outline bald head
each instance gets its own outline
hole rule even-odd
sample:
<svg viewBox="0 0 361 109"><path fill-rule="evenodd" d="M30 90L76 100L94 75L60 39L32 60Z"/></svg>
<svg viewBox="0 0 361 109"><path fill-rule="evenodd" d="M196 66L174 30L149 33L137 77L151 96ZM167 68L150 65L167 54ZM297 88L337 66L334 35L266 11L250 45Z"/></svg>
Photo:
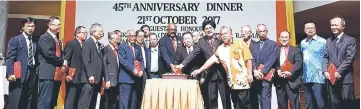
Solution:
<svg viewBox="0 0 361 109"><path fill-rule="evenodd" d="M262 40L267 38L268 31L266 25L262 24L258 24L257 27L257 32L260 37Z"/></svg>
<svg viewBox="0 0 361 109"><path fill-rule="evenodd" d="M167 28L167 32L170 37L175 37L177 31L176 26L175 24L168 24Z"/></svg>

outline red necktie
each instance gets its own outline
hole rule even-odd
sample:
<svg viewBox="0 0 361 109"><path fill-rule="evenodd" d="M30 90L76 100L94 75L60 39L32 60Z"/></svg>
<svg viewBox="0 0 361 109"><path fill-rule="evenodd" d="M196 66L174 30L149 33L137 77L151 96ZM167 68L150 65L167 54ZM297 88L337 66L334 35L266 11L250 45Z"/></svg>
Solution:
<svg viewBox="0 0 361 109"><path fill-rule="evenodd" d="M117 65L119 65L119 63L117 62L119 62L118 59L117 53L117 49L114 47L113 53L114 53L116 60Z"/></svg>
<svg viewBox="0 0 361 109"><path fill-rule="evenodd" d="M173 37L172 42L174 49L174 51L176 51L177 43L176 45L176 41Z"/></svg>
<svg viewBox="0 0 361 109"><path fill-rule="evenodd" d="M61 53L60 52L60 48L59 44L58 39L55 39L56 45L55 43L56 47L56 56L60 57Z"/></svg>

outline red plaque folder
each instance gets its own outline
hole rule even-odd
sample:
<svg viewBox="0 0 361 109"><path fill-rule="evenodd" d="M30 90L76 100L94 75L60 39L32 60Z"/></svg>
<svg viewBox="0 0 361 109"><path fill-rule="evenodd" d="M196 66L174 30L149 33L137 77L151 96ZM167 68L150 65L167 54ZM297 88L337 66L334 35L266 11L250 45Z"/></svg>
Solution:
<svg viewBox="0 0 361 109"><path fill-rule="evenodd" d="M328 68L329 75L330 77L330 81L332 85L334 85L336 80L335 75L336 71L337 71L336 67L332 62Z"/></svg>
<svg viewBox="0 0 361 109"><path fill-rule="evenodd" d="M69 76L73 79L73 78L75 75L76 68L71 68L70 66L68 73Z"/></svg>
<svg viewBox="0 0 361 109"><path fill-rule="evenodd" d="M284 72L286 71L291 72L293 68L293 64L287 59L281 67L280 69L283 73Z"/></svg>
<svg viewBox="0 0 361 109"><path fill-rule="evenodd" d="M21 62L20 61L16 61L16 63L15 61L13 65L14 69L14 72L15 78L18 78L16 79L21 78Z"/></svg>
<svg viewBox="0 0 361 109"><path fill-rule="evenodd" d="M275 70L274 68L271 68L269 72L265 74L264 78L263 79L267 81L271 81L274 74ZM263 63L262 65L261 63L258 68L258 71L261 72L261 71L264 67Z"/></svg>
<svg viewBox="0 0 361 109"><path fill-rule="evenodd" d="M64 77L63 73L61 69L61 67L56 67L56 70L54 74L54 80L57 81L62 81Z"/></svg>
<svg viewBox="0 0 361 109"><path fill-rule="evenodd" d="M137 61L139 60L134 60L134 66L137 71L141 71L141 62Z"/></svg>

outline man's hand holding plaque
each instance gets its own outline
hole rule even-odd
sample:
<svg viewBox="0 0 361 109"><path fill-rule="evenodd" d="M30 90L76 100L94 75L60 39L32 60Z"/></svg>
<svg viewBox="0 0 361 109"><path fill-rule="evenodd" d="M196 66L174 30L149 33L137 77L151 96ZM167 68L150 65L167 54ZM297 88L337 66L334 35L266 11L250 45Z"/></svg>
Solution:
<svg viewBox="0 0 361 109"><path fill-rule="evenodd" d="M332 85L334 85L337 77L338 79L342 76L337 72L336 66L332 63L331 63L327 70L327 72L324 72L325 78L329 79Z"/></svg>
<svg viewBox="0 0 361 109"><path fill-rule="evenodd" d="M263 75L260 77L263 77L263 80L270 81L271 81L274 74L275 70L274 68L271 68L269 72L267 72L264 76L263 73L261 71L264 67L264 65L262 64L260 64L257 70L260 74L258 75Z"/></svg>
<svg viewBox="0 0 361 109"><path fill-rule="evenodd" d="M142 73L143 71L141 69L141 62L137 61L139 60L134 60L134 65L135 69L133 70L133 74L136 76L140 77L144 74ZM141 74L140 75L140 73L141 73Z"/></svg>
<svg viewBox="0 0 361 109"><path fill-rule="evenodd" d="M292 73L291 72L293 68L293 64L288 60L286 60L282 66L280 68L282 75L283 76L278 75L281 77L286 78L291 78L292 77Z"/></svg>

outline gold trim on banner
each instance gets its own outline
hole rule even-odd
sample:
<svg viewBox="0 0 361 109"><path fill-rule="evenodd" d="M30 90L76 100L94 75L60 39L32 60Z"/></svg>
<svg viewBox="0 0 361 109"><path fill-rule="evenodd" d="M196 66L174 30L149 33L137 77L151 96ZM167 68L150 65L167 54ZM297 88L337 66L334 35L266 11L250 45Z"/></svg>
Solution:
<svg viewBox="0 0 361 109"><path fill-rule="evenodd" d="M64 109L65 99L66 91L65 87L66 89L65 84L65 80L63 80L62 79L61 84L59 92L57 101L57 105L53 108L56 109ZM60 15L61 19L60 17L61 23L61 29L59 35L61 40L65 39L64 38L64 33L65 17L65 12L66 4L66 0L62 0L61 3L61 17Z"/></svg>
<svg viewBox="0 0 361 109"><path fill-rule="evenodd" d="M285 3L286 7L287 27L287 28L290 33L290 37L292 40L290 41L290 45L291 45L295 46L296 44L295 30L294 21L294 13L293 0L286 0Z"/></svg>

